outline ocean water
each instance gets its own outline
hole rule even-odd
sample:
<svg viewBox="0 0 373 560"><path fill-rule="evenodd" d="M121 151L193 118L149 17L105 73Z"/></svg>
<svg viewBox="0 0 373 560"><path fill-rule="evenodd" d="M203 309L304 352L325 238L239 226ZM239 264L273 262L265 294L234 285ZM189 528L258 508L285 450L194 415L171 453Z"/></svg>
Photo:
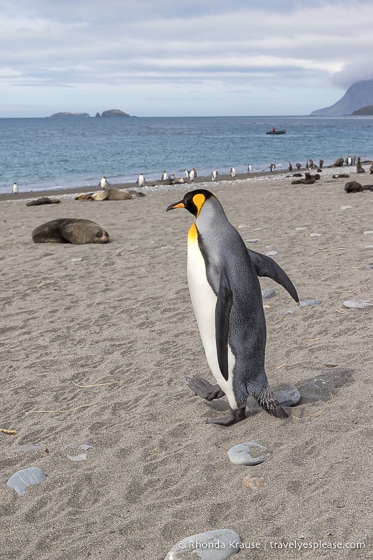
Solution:
<svg viewBox="0 0 373 560"><path fill-rule="evenodd" d="M325 160L325 165L332 163L339 157L350 155L360 156L362 160L373 159L373 117L248 117L98 118L67 118L0 119L0 193L11 192L13 183L17 181L20 191L26 191L97 186L103 174L111 184L135 182L139 173L143 173L147 181L159 180L163 170L181 177L186 169L196 168L198 175L210 177L212 170L217 169L221 175L229 173L230 167L234 166L237 173L246 173L248 164L252 165L252 172L268 171L270 163L275 163L278 169L287 169L288 162L305 164L311 158L317 164L321 158ZM286 134L277 136L265 135L273 126L279 129L286 129Z"/></svg>

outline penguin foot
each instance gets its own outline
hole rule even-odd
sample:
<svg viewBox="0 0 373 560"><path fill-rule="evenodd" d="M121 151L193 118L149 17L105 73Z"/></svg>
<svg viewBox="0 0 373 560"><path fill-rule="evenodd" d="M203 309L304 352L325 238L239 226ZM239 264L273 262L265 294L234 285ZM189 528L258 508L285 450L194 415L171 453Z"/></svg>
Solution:
<svg viewBox="0 0 373 560"><path fill-rule="evenodd" d="M246 417L246 407L244 407L236 410L230 409L231 410L231 414L229 416L207 420L206 420L205 424L216 424L225 426L229 426L245 419Z"/></svg>
<svg viewBox="0 0 373 560"><path fill-rule="evenodd" d="M265 410L270 414L278 418L289 418L289 416L281 406L275 397L271 389L267 388L262 391L257 399L258 404Z"/></svg>
<svg viewBox="0 0 373 560"><path fill-rule="evenodd" d="M186 377L188 387L198 396L205 399L209 401L223 397L225 393L220 389L219 385L213 385L199 376L195 375L192 377Z"/></svg>

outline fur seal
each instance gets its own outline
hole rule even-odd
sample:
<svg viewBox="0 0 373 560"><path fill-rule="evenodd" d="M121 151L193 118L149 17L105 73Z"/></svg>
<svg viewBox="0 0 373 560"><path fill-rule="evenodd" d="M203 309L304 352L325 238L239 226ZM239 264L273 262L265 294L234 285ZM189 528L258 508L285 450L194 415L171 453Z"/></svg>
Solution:
<svg viewBox="0 0 373 560"><path fill-rule="evenodd" d="M361 192L364 190L362 185L356 181L351 181L346 183L344 189L346 192L347 193L352 193Z"/></svg>
<svg viewBox="0 0 373 560"><path fill-rule="evenodd" d="M131 199L136 197L145 196L145 194L134 190L123 190L111 188L106 190L93 193L86 193L75 196L75 200L93 200L98 201L109 200L126 200Z"/></svg>
<svg viewBox="0 0 373 560"><path fill-rule="evenodd" d="M109 235L106 230L93 221L83 219L61 218L43 224L39 226L32 231L32 238L35 243L71 243L76 244L99 243L109 243Z"/></svg>
<svg viewBox="0 0 373 560"><path fill-rule="evenodd" d="M56 204L62 202L58 199L54 199L47 197L41 197L27 202L26 205L27 206L35 206L49 204Z"/></svg>

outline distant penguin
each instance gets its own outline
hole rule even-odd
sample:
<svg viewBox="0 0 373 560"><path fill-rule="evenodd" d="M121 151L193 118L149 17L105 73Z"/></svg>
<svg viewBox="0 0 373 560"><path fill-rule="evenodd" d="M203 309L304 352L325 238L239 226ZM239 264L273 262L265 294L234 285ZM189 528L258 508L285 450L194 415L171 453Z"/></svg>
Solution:
<svg viewBox="0 0 373 560"><path fill-rule="evenodd" d="M347 166L351 166L352 164L352 158L351 156L347 156L345 161L346 165Z"/></svg>
<svg viewBox="0 0 373 560"><path fill-rule="evenodd" d="M290 161L288 164L288 170L290 173L293 169L293 167Z"/></svg>
<svg viewBox="0 0 373 560"><path fill-rule="evenodd" d="M233 179L235 177L236 173L235 168L233 167L231 167L230 171L230 175Z"/></svg>
<svg viewBox="0 0 373 560"><path fill-rule="evenodd" d="M184 171L186 179L187 178L189 178L189 170L185 169Z"/></svg>
<svg viewBox="0 0 373 560"><path fill-rule="evenodd" d="M101 189L105 189L110 186L110 185L105 176L103 176L100 181L99 186Z"/></svg>
<svg viewBox="0 0 373 560"><path fill-rule="evenodd" d="M291 292L294 298L299 301L295 288L282 269L269 257L248 250L238 231L229 222L219 201L211 192L203 189L187 192L182 200L168 206L167 211L178 208L184 208L197 218L188 232L188 258L187 271L190 294L208 364L217 382L214 386L198 376L188 379L188 386L198 395L209 400L227 395L230 408L230 416L222 418L216 418L207 422L228 426L245 418L247 396L252 395L267 412L279 418L287 418L287 414L281 407L269 385L264 366L265 358L266 328L262 297L258 274L274 277Z"/></svg>
<svg viewBox="0 0 373 560"><path fill-rule="evenodd" d="M324 160L322 159L320 159L319 163L319 167L320 171L322 169L324 164Z"/></svg>
<svg viewBox="0 0 373 560"><path fill-rule="evenodd" d="M365 169L363 167L361 163L361 159L359 156L356 160L356 173L365 173Z"/></svg>
<svg viewBox="0 0 373 560"><path fill-rule="evenodd" d="M276 169L276 165L273 163L271 163L269 167L271 172L272 172Z"/></svg>
<svg viewBox="0 0 373 560"><path fill-rule="evenodd" d="M137 183L139 187L143 187L145 185L145 181L146 181L143 174L141 172L136 182Z"/></svg>
<svg viewBox="0 0 373 560"><path fill-rule="evenodd" d="M301 163L296 163L296 167L298 171L301 169Z"/></svg>
<svg viewBox="0 0 373 560"><path fill-rule="evenodd" d="M195 169L196 168L192 168L189 173L189 178L190 182L193 182L196 177L197 177L197 173Z"/></svg>
<svg viewBox="0 0 373 560"><path fill-rule="evenodd" d="M252 165L250 164L248 164L248 173L251 173L252 169Z"/></svg>
<svg viewBox="0 0 373 560"><path fill-rule="evenodd" d="M12 193L14 194L18 194L19 192L18 186L16 182L14 182L12 189Z"/></svg>
<svg viewBox="0 0 373 560"><path fill-rule="evenodd" d="M211 178L212 181L215 181L218 175L218 171L216 169L212 171Z"/></svg>
<svg viewBox="0 0 373 560"><path fill-rule="evenodd" d="M162 174L161 179L162 181L166 181L168 179L168 175L165 169Z"/></svg>

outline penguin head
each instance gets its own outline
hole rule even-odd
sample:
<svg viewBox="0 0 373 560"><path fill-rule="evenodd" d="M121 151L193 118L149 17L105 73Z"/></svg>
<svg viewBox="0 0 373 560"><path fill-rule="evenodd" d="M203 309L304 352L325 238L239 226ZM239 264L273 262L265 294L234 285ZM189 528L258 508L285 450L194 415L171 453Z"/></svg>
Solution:
<svg viewBox="0 0 373 560"><path fill-rule="evenodd" d="M209 191L204 189L197 189L189 192L185 194L184 198L180 201L173 204L167 207L166 212L173 209L178 208L184 208L197 218L203 206L208 199L216 197Z"/></svg>

